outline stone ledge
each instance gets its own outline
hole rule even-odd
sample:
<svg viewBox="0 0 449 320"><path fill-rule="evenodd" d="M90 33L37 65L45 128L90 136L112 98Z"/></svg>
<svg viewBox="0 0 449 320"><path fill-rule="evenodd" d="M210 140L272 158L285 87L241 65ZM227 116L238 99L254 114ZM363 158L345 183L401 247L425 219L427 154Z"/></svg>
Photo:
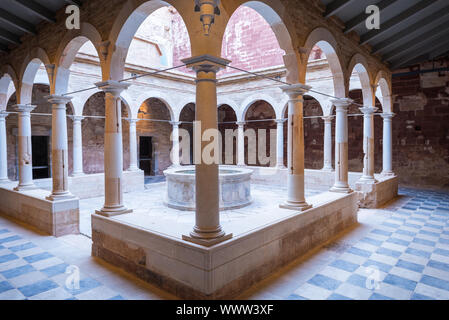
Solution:
<svg viewBox="0 0 449 320"><path fill-rule="evenodd" d="M243 290L263 279L279 268L332 238L357 222L357 194L342 195L329 193L331 201L319 204L314 204L314 208L300 213L293 213L287 217L248 232L209 248L184 241L180 239L117 220L96 215L92 215L92 255L99 257L117 266L182 298L195 299L219 299L236 297Z"/></svg>
<svg viewBox="0 0 449 320"><path fill-rule="evenodd" d="M0 186L0 198L1 200L0 213L26 223L47 234L52 235L57 237L69 234L79 234L79 199L77 198L54 201L50 201L45 198L49 193L48 191L39 189L19 192L12 190L15 185L10 184Z"/></svg>
<svg viewBox="0 0 449 320"><path fill-rule="evenodd" d="M377 181L374 183L367 183L362 181L358 181L355 185L355 189L359 195L359 206L362 208L369 208L371 209L380 207L392 200L398 196L398 176L376 176Z"/></svg>

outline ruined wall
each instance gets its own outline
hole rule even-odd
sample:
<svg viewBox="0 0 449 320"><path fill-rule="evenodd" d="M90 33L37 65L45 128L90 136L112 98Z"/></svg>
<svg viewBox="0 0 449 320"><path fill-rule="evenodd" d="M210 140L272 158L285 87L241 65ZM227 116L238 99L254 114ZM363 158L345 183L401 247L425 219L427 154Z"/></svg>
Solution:
<svg viewBox="0 0 449 320"><path fill-rule="evenodd" d="M427 73L405 75L393 77L394 112L397 115L393 119L393 166L400 179L400 183L404 185L437 187L449 189L449 71L439 72L435 71ZM398 73L449 67L449 58L434 63L428 62L414 67L396 71Z"/></svg>

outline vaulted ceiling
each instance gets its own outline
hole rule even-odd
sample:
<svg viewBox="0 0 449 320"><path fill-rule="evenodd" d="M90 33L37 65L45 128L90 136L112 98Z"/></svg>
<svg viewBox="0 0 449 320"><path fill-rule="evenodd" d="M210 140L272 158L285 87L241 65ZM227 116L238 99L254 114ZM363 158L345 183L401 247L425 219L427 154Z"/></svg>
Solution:
<svg viewBox="0 0 449 320"><path fill-rule="evenodd" d="M344 23L344 33L357 32L360 37L360 45L367 44L371 46L373 54L380 54L383 60L390 64L391 70L421 62L434 59L449 54L449 0L320 0L325 7L324 17L328 19L334 16ZM21 43L20 37L25 34L36 34L36 25L43 21L55 23L55 13L60 9L69 4L81 5L82 0L0 0L0 51L8 52L10 46L15 46ZM365 24L368 15L365 11L368 6L373 4L379 6L381 26L379 30L368 30Z"/></svg>
<svg viewBox="0 0 449 320"><path fill-rule="evenodd" d="M360 45L367 44L371 46L373 54L380 54L383 60L390 64L392 70L443 56L449 54L449 1L445 0L320 0L325 7L324 17L329 18L334 16L344 23L345 27L344 32L356 31L360 37ZM367 30L366 20L369 15L366 11L367 6L375 4L380 10L380 29Z"/></svg>
<svg viewBox="0 0 449 320"><path fill-rule="evenodd" d="M20 37L26 34L36 34L36 26L43 21L54 23L55 21L55 14L58 10L67 5L72 4L80 6L82 1L80 0L0 0L0 51L8 52L8 46L19 45L21 42Z"/></svg>

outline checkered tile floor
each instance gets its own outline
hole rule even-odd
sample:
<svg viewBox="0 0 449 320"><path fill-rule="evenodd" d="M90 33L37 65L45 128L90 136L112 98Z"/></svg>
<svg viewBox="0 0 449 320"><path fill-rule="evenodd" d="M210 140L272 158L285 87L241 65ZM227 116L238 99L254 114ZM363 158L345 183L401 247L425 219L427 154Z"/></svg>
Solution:
<svg viewBox="0 0 449 320"><path fill-rule="evenodd" d="M406 189L400 191L408 200L398 207L387 209L392 212L387 218L373 228L359 240L344 250L339 256L304 283L290 295L287 299L326 299L333 300L356 299L360 300L393 299L407 300L438 299L449 299L449 193L410 190Z"/></svg>
<svg viewBox="0 0 449 320"><path fill-rule="evenodd" d="M80 273L79 282L67 281L74 273L72 267L59 258L18 235L11 232L7 229L0 229L0 300L11 299L68 299L68 300L101 298L102 299L123 299L121 295L114 291L108 288L98 281L89 277L85 277ZM75 281L77 277L72 277Z"/></svg>

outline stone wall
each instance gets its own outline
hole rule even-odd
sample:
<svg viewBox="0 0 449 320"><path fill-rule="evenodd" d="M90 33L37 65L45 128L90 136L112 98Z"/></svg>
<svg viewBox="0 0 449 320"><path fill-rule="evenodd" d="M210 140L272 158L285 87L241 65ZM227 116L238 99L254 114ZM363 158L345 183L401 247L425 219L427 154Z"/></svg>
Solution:
<svg viewBox="0 0 449 320"><path fill-rule="evenodd" d="M449 71L417 73L393 76L394 113L397 115L393 119L393 167L403 185L434 187L449 189ZM407 69L395 71L399 73L449 67L449 58L440 61L424 63Z"/></svg>

